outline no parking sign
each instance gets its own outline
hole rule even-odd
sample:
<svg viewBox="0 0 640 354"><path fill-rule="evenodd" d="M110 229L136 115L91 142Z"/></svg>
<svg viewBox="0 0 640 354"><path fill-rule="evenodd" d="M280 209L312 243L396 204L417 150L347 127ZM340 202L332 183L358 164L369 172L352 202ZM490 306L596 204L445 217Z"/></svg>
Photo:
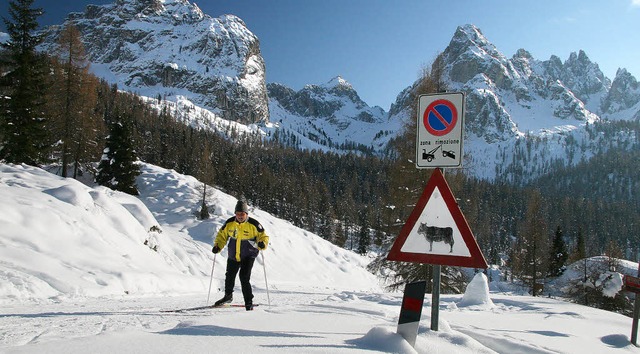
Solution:
<svg viewBox="0 0 640 354"><path fill-rule="evenodd" d="M462 157L462 133L464 113L464 93L452 93L421 95L419 98L417 123L416 162L416 168L457 167L461 167Z"/></svg>

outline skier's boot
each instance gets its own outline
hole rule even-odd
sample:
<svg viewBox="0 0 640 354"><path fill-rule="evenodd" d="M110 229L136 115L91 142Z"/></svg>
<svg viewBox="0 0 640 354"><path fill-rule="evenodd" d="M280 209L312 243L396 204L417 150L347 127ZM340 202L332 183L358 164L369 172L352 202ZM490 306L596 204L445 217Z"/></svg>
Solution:
<svg viewBox="0 0 640 354"><path fill-rule="evenodd" d="M246 302L245 307L247 311L251 311L255 308L254 307L252 303L247 303Z"/></svg>
<svg viewBox="0 0 640 354"><path fill-rule="evenodd" d="M233 297L231 293L227 293L224 297L215 302L214 306L220 306L224 304L232 302L233 298Z"/></svg>

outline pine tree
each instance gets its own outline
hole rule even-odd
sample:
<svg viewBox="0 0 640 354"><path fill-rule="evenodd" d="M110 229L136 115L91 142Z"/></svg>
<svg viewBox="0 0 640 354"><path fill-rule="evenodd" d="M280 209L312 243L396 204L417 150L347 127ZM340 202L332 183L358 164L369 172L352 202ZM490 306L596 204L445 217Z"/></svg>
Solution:
<svg viewBox="0 0 640 354"><path fill-rule="evenodd" d="M214 180L214 171L211 156L212 156L210 143L205 134L205 139L202 143L199 160L197 164L197 169L196 176L198 180L203 182L202 189L202 196L199 214L199 218L203 220L210 218L209 209L207 203L207 199L212 191L207 191L207 184L213 184Z"/></svg>
<svg viewBox="0 0 640 354"><path fill-rule="evenodd" d="M23 163L35 165L46 160L47 151L50 144L48 136L44 109L46 62L43 55L36 53L36 47L43 40L39 35L34 34L38 27L37 18L43 13L41 8L32 8L33 0L15 0L9 2L9 13L12 18L13 22L4 19L10 38L3 46L9 52L8 63L2 63L3 67L9 68L9 72L2 77L2 87L6 95L2 95L2 118L1 135L3 139L0 143L0 158L12 163Z"/></svg>
<svg viewBox="0 0 640 354"><path fill-rule="evenodd" d="M198 215L201 220L205 220L210 218L210 215L208 206L206 202L207 196L207 187L206 183L203 183L202 187L203 191L202 194L201 207Z"/></svg>
<svg viewBox="0 0 640 354"><path fill-rule="evenodd" d="M368 212L368 208L364 208L359 212L360 222L360 227L358 235L358 253L363 255L367 253L370 247L371 243L371 238L369 230Z"/></svg>
<svg viewBox="0 0 640 354"><path fill-rule="evenodd" d="M537 295L544 280L548 267L547 260L549 239L547 235L546 214L542 196L538 191L532 191L527 193L528 202L524 220L520 227L520 235L516 246L513 260L514 271L525 283L531 290L533 296Z"/></svg>
<svg viewBox="0 0 640 354"><path fill-rule="evenodd" d="M584 236L581 227L578 231L577 236L576 245L574 250L571 256L571 262L575 262L586 258L587 257L586 250L586 244Z"/></svg>
<svg viewBox="0 0 640 354"><path fill-rule="evenodd" d="M614 240L610 240L607 244L605 250L605 255L607 256L607 260L609 271L615 272L620 270L620 260L624 257L622 248Z"/></svg>
<svg viewBox="0 0 640 354"><path fill-rule="evenodd" d="M76 177L81 164L95 161L97 153L90 142L95 142L102 131L102 127L94 112L97 96L97 79L89 73L89 63L82 43L80 39L80 33L74 25L68 25L63 28L58 39L58 45L54 53L55 57L53 74L56 90L52 90L52 97L48 100L50 109L56 119L55 130L61 141L61 175L66 178L69 164L73 164L73 176Z"/></svg>
<svg viewBox="0 0 640 354"><path fill-rule="evenodd" d="M568 259L568 253L566 245L561 228L558 226L554 237L551 251L550 256L549 265L549 276L560 276L564 271L567 259Z"/></svg>
<svg viewBox="0 0 640 354"><path fill-rule="evenodd" d="M137 164L137 157L134 148L132 127L129 118L125 115L121 115L116 111L115 115L116 119L109 125L109 129L110 133L106 140L106 147L99 165L96 180L98 184L133 195L139 195L135 181L140 172L139 166Z"/></svg>

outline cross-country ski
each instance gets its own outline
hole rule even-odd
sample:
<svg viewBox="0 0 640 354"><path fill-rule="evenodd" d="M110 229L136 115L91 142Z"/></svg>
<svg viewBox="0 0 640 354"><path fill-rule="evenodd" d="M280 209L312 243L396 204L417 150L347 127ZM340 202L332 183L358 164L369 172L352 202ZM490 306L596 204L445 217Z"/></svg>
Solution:
<svg viewBox="0 0 640 354"><path fill-rule="evenodd" d="M160 312L183 312L203 310L211 309L228 308L245 308L245 304L222 304L220 305L208 305L188 308L160 310ZM259 306L259 304L254 304L251 306L255 307Z"/></svg>

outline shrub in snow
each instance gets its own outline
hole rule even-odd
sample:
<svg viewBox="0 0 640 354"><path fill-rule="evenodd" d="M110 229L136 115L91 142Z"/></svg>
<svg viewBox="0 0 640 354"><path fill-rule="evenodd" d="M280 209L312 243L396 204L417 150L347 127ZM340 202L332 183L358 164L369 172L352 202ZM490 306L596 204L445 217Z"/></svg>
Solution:
<svg viewBox="0 0 640 354"><path fill-rule="evenodd" d="M614 263L610 257L600 256L581 260L570 265L564 275L555 282L561 286L562 295L570 298L575 302L594 307L627 314L630 314L632 310L632 302L622 290L623 286L622 281L623 273L629 273L620 261Z"/></svg>

